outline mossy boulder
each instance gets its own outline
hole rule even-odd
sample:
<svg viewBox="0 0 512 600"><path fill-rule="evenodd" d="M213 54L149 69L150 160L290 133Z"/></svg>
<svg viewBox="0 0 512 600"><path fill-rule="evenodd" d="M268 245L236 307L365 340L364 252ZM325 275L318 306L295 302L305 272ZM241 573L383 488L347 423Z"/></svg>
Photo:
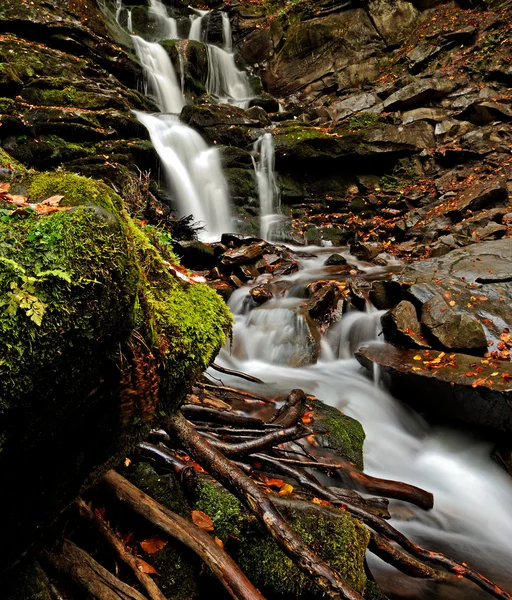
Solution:
<svg viewBox="0 0 512 600"><path fill-rule="evenodd" d="M72 209L51 214L7 215L14 207L3 201L0 228L0 470L5 485L0 509L11 517L4 528L5 567L25 550L41 527L51 521L80 490L89 475L110 460L115 463L147 430L157 413L177 410L186 386L206 368L224 342L232 319L222 299L205 284L190 285L174 276L169 266L176 262L169 235L154 228L140 229L124 212L122 199L103 183L73 174L55 172L20 176L12 182L12 192L26 194L33 203L55 195L63 196L61 204Z"/></svg>
<svg viewBox="0 0 512 600"><path fill-rule="evenodd" d="M321 591L298 568L261 527L254 516L245 509L239 500L207 476L201 476L197 488L197 499L193 507L208 514L212 519L215 529L213 533L225 543L227 551L232 555L253 583L276 598L321 597ZM358 592L363 593L366 585L366 576L364 570L364 557L369 538L369 532L363 525L344 511L335 509L319 512L313 504L301 502L294 506L294 502L284 503L280 502L279 509L288 520L298 535L351 586Z"/></svg>

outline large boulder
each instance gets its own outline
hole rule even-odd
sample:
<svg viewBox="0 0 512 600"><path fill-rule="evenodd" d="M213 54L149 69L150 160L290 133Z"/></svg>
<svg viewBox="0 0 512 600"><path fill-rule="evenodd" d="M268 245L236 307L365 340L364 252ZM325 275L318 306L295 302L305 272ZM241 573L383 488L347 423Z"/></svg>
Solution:
<svg viewBox="0 0 512 600"><path fill-rule="evenodd" d="M203 284L191 285L176 277L176 261L167 237L153 229L141 230L124 212L122 200L105 184L72 174L44 173L24 176L11 183L13 193L22 194L36 204L52 196L63 196L60 204L70 210L41 209L42 214L28 208L9 215L14 208L8 195L3 194L0 253L0 471L4 484L0 508L8 518L3 526L2 569L15 562L42 530L73 500L83 487L100 476L107 461L118 461L149 428L156 415L176 410L190 381L207 366L224 342L232 318L219 296Z"/></svg>

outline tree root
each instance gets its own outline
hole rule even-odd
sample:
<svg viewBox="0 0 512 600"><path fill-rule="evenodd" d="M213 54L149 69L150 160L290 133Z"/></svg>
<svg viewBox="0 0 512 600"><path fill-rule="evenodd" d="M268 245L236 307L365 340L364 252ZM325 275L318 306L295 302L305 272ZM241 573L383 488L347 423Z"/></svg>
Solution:
<svg viewBox="0 0 512 600"><path fill-rule="evenodd" d="M75 502L81 516L93 524L114 550L120 559L129 566L138 580L145 590L150 600L167 600L156 584L146 573L142 572L135 556L128 551L123 543L119 538L108 526L104 521L95 515L93 511L89 508L81 498L77 498Z"/></svg>
<svg viewBox="0 0 512 600"><path fill-rule="evenodd" d="M186 450L206 469L229 489L235 492L253 514L257 516L270 534L287 554L307 573L328 596L334 600L340 599L347 600L362 600L361 596L342 581L338 574L336 573L313 552L307 547L281 515L269 499L256 484L198 433L193 426L179 413L167 421L168 428L173 431Z"/></svg>
<svg viewBox="0 0 512 600"><path fill-rule="evenodd" d="M133 510L173 537L177 539L199 555L202 560L208 565L230 594L236 600L266 600L246 577L227 553L217 545L207 533L185 519L165 508L133 485L115 471L111 470L104 476L103 481L119 500L127 504Z"/></svg>
<svg viewBox="0 0 512 600"><path fill-rule="evenodd" d="M44 549L41 553L43 559L59 572L69 576L97 600L147 600L147 598L126 584L121 581L98 563L86 552L65 538L59 552L50 552Z"/></svg>

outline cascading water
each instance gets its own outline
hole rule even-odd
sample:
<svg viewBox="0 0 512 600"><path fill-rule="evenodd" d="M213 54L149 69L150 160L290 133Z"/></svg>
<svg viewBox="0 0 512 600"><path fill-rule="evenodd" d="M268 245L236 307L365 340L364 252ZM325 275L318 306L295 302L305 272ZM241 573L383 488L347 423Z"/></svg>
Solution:
<svg viewBox="0 0 512 600"><path fill-rule="evenodd" d="M202 30L203 18L207 15L209 11L205 10L193 9L196 14L191 15L190 18L191 24L188 39L193 41L206 42L203 38Z"/></svg>
<svg viewBox="0 0 512 600"><path fill-rule="evenodd" d="M170 115L154 115L138 112L137 117L147 128L156 151L159 155L166 178L175 196L180 215L193 214L195 219L206 224L208 233L205 239L218 239L223 232L231 229L228 190L217 149L208 147L199 134L189 127L179 123L177 117Z"/></svg>
<svg viewBox="0 0 512 600"><path fill-rule="evenodd" d="M173 39L178 39L177 21L168 14L166 6L158 0L150 0L149 14L153 16L157 22L161 25L161 33L160 35L162 40Z"/></svg>
<svg viewBox="0 0 512 600"><path fill-rule="evenodd" d="M275 214L279 203L279 189L275 175L275 169L274 140L271 132L265 132L254 144L253 148L256 154L256 158L252 157L256 176L260 207L260 236L264 239L269 239L272 224L279 216Z"/></svg>
<svg viewBox="0 0 512 600"><path fill-rule="evenodd" d="M240 288L233 295L229 303L236 319L232 349L222 351L216 361L220 365L259 377L268 383L262 385L252 384L228 375L222 376L222 383L269 397L299 387L361 421L367 435L364 452L366 472L373 475L415 484L434 493L435 505L433 510L426 512L398 501L391 501L392 524L412 539L432 549L446 552L480 570L508 590L512 587L512 480L489 457L491 444L468 433L447 427L430 426L418 415L397 401L384 390L375 386L353 357L354 349L364 342L377 339L380 312L373 310L345 314L333 336L327 338L332 351L322 352L316 364L299 368L284 364L293 353L293 344L304 344L299 334L303 325L283 307L297 306L303 297L303 287L313 279L329 279L330 273L320 266L327 255L304 260L302 272L286 278L291 284L286 299L265 303L266 314L252 303L247 288ZM482 600L489 597L470 583L460 589L411 579L372 557L371 566L384 590L393 599ZM265 331L271 322L275 336ZM290 346L284 351L281 343L284 338ZM210 375L219 377L213 370Z"/></svg>

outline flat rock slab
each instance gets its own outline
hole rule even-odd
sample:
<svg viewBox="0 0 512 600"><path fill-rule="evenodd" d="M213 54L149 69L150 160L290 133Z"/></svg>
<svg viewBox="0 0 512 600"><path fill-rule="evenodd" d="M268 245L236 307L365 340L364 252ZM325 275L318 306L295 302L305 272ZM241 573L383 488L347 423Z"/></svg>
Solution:
<svg viewBox="0 0 512 600"><path fill-rule="evenodd" d="M512 330L512 312L509 308L512 304L512 239L503 239L476 244L449 252L444 256L417 262L406 267L403 273L394 278L401 285L403 298L415 304L421 313L434 297L440 296L445 300L447 311L452 311L458 314L465 314L478 322L483 326L488 343L489 353L500 353L500 358L505 358L509 353L509 348L504 346L501 338L508 329Z"/></svg>
<svg viewBox="0 0 512 600"><path fill-rule="evenodd" d="M379 365L384 382L392 394L423 412L430 415L461 421L500 432L512 433L512 366L509 362L487 359L459 353L446 353L433 350L404 350L380 343L361 347L356 354L357 361L369 370L373 369L373 365Z"/></svg>

